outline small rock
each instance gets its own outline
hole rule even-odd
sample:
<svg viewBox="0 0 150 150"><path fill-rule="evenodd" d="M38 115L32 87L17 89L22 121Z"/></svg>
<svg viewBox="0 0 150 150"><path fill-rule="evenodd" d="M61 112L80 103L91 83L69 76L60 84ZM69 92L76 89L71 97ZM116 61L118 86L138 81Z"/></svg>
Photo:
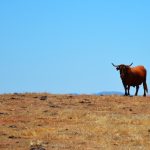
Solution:
<svg viewBox="0 0 150 150"><path fill-rule="evenodd" d="M42 96L41 95L40 100L47 100L47 96Z"/></svg>
<svg viewBox="0 0 150 150"><path fill-rule="evenodd" d="M73 96L71 95L69 95L68 98L73 98Z"/></svg>
<svg viewBox="0 0 150 150"><path fill-rule="evenodd" d="M47 150L41 145L32 145L30 148L30 150Z"/></svg>
<svg viewBox="0 0 150 150"><path fill-rule="evenodd" d="M49 107L56 108L60 108L60 106L50 103L49 106Z"/></svg>
<svg viewBox="0 0 150 150"><path fill-rule="evenodd" d="M13 139L16 139L18 137L16 137L12 135L7 138Z"/></svg>
<svg viewBox="0 0 150 150"><path fill-rule="evenodd" d="M7 138L14 139L20 139L22 137L17 137L12 135Z"/></svg>
<svg viewBox="0 0 150 150"><path fill-rule="evenodd" d="M8 127L13 128L17 128L17 126L15 125L11 125Z"/></svg>
<svg viewBox="0 0 150 150"><path fill-rule="evenodd" d="M8 135L5 133L4 133L0 134L0 135L4 136Z"/></svg>
<svg viewBox="0 0 150 150"><path fill-rule="evenodd" d="M0 115L8 115L8 113L2 112L0 112Z"/></svg>
<svg viewBox="0 0 150 150"><path fill-rule="evenodd" d="M78 103L92 103L86 99L83 100Z"/></svg>
<svg viewBox="0 0 150 150"><path fill-rule="evenodd" d="M35 99L39 97L37 96L32 97L35 98Z"/></svg>
<svg viewBox="0 0 150 150"><path fill-rule="evenodd" d="M84 101L80 101L79 103L86 103Z"/></svg>
<svg viewBox="0 0 150 150"><path fill-rule="evenodd" d="M39 126L43 126L40 124L36 125Z"/></svg>
<svg viewBox="0 0 150 150"><path fill-rule="evenodd" d="M49 111L47 110L42 111L45 113L46 113Z"/></svg>

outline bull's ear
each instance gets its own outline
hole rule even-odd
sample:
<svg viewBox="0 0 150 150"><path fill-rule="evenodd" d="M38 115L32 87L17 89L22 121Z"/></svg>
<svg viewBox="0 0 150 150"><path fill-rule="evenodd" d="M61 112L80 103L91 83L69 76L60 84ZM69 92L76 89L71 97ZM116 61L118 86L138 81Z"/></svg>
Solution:
<svg viewBox="0 0 150 150"><path fill-rule="evenodd" d="M118 67L116 67L116 70L119 71L121 69Z"/></svg>

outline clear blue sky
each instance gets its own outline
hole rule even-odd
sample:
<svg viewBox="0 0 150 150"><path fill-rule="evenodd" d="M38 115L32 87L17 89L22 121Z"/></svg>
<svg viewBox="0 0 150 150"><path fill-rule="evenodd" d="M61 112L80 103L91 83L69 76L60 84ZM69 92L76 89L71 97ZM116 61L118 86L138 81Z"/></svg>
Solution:
<svg viewBox="0 0 150 150"><path fill-rule="evenodd" d="M146 0L127 0L125 1L115 0L46 0L2 0L0 3L0 82L0 93L25 92L38 92L61 93L94 93L102 91L124 91L118 72L112 67L111 62L118 64L129 64L133 61L134 65L144 65L148 71L148 77L147 82L150 87L150 31L150 1ZM141 91L143 94L143 90L141 86Z"/></svg>

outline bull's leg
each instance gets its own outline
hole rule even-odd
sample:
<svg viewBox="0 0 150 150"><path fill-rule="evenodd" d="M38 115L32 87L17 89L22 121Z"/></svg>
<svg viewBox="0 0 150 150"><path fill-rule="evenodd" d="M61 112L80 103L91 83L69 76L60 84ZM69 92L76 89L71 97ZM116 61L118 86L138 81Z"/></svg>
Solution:
<svg viewBox="0 0 150 150"><path fill-rule="evenodd" d="M130 86L128 84L128 89L127 87L128 92L127 95L130 95Z"/></svg>
<svg viewBox="0 0 150 150"><path fill-rule="evenodd" d="M127 85L126 85L123 83L124 88L125 92L124 96L128 96L127 89Z"/></svg>
<svg viewBox="0 0 150 150"><path fill-rule="evenodd" d="M137 96L139 88L139 85L136 86L136 91L135 96Z"/></svg>
<svg viewBox="0 0 150 150"><path fill-rule="evenodd" d="M143 96L146 96L146 92L148 92L148 90L147 85L145 80L143 83L143 86L144 92Z"/></svg>

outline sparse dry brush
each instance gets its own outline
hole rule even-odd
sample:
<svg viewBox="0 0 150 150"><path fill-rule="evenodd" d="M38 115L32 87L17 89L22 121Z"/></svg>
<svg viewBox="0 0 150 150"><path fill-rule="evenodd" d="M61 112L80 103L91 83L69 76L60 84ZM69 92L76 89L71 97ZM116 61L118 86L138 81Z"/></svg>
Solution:
<svg viewBox="0 0 150 150"><path fill-rule="evenodd" d="M78 95L80 96L70 95L54 95L45 93L39 94L15 94L0 95L0 149L21 150L25 150L34 148L46 150L53 149L66 149L70 150L81 149L142 149L149 149L150 145L150 97L142 98L144 97L135 97L111 96Z"/></svg>

